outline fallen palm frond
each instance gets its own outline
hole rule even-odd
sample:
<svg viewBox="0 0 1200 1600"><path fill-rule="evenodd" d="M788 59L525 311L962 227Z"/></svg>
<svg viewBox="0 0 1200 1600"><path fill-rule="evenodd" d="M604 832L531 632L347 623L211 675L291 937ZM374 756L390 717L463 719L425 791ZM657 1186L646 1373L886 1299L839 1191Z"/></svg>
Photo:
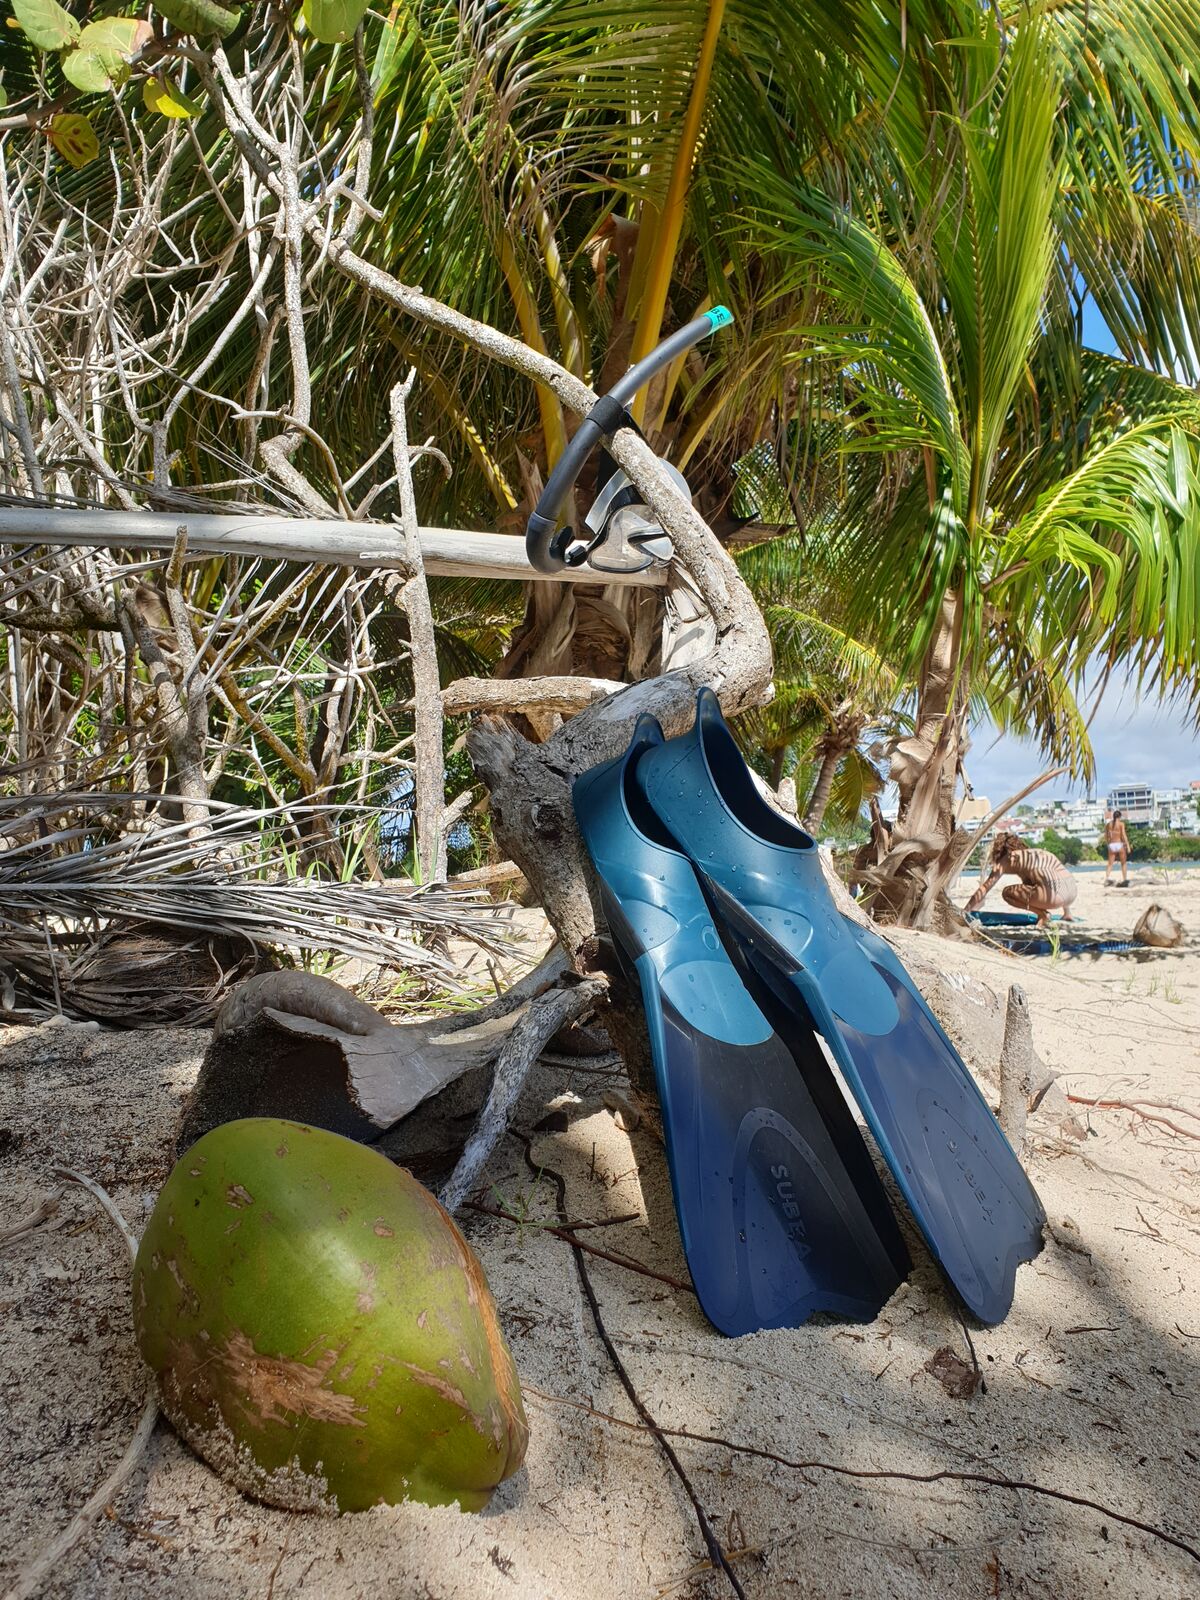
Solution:
<svg viewBox="0 0 1200 1600"><path fill-rule="evenodd" d="M484 893L398 881L344 882L297 871L294 857L270 833L280 811L219 806L199 839L191 823L167 823L144 833L116 833L115 826L136 795L98 791L47 796L0 797L0 831L11 843L0 857L0 966L63 1011L139 1026L208 1020L232 984L282 954L309 966L340 958L400 969L439 989L457 990L463 984L449 941L466 941L493 954L505 954L509 943L508 910Z"/></svg>
<svg viewBox="0 0 1200 1600"><path fill-rule="evenodd" d="M201 869L177 874L168 881L130 879L121 869L79 870L81 862L73 862L73 877L27 869L19 875L0 869L0 949L20 926L32 932L32 919L95 918L154 924L213 937L244 938L260 950L276 947L298 952L320 951L396 965L453 980L455 965L433 945L419 941L433 932L473 941L496 953L501 947L499 908L482 896L442 890L308 881L295 882L223 881Z"/></svg>

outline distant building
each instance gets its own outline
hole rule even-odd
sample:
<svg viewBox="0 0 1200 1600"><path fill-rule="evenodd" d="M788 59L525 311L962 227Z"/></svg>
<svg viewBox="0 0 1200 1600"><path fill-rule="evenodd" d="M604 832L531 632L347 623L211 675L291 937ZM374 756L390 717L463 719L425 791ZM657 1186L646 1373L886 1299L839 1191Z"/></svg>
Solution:
<svg viewBox="0 0 1200 1600"><path fill-rule="evenodd" d="M1100 845L1104 827L1113 810L1120 809L1131 829L1200 834L1200 778L1174 787L1157 788L1144 783L1117 784L1105 800L1094 798L1047 798L1036 794L1017 808L1015 813L1001 818L982 840L986 847L998 832L1014 830L1030 843L1041 843L1047 831L1078 839L1084 845ZM956 819L960 827L977 827L992 808L986 797L960 800Z"/></svg>
<svg viewBox="0 0 1200 1600"><path fill-rule="evenodd" d="M1104 822L1104 807L1096 801L1078 799L1067 803L1053 821L1053 825L1061 832L1077 836L1099 832Z"/></svg>
<svg viewBox="0 0 1200 1600"><path fill-rule="evenodd" d="M990 814L992 808L990 800L985 796L971 798L963 798L958 805L957 821L961 825L977 824Z"/></svg>
<svg viewBox="0 0 1200 1600"><path fill-rule="evenodd" d="M1155 792L1150 785L1143 783L1116 786L1107 797L1110 811L1120 810L1127 825L1131 827L1148 827L1156 818Z"/></svg>

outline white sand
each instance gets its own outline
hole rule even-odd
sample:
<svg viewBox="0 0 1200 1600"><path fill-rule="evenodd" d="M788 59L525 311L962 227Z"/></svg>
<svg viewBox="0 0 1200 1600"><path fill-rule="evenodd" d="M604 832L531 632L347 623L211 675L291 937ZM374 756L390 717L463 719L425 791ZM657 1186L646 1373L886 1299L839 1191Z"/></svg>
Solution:
<svg viewBox="0 0 1200 1600"><path fill-rule="evenodd" d="M1188 1108L1163 1113L1189 1136L1125 1110L1076 1108L1090 1129L1080 1144L1035 1114L1030 1169L1060 1239L1019 1273L1015 1307L1002 1328L972 1331L987 1391L953 1400L924 1366L941 1345L968 1356L961 1324L927 1255L873 1326L821 1324L729 1342L706 1325L691 1295L594 1258L589 1267L611 1337L656 1419L803 1460L902 1472L972 1471L1029 1480L1103 1503L1200 1546L1200 953L1150 959L1024 960L989 949L904 934L897 942L970 1004L1019 978L1030 996L1036 1046L1073 1095ZM526 1388L532 1435L527 1464L480 1517L406 1506L333 1521L267 1510L230 1492L161 1424L137 1473L43 1592L70 1597L386 1597L593 1600L730 1595L726 1579L709 1571L691 1508L653 1440L575 1407L634 1417L582 1301L569 1248L551 1235L468 1214L465 1226L488 1271ZM680 1456L752 1600L789 1596L1180 1596L1200 1594L1200 1562L1102 1514L1034 1495L947 1481L927 1485L796 1471L711 1445L678 1444ZM0 1255L0 1467L7 1490L0 1526L0 1585L53 1536L117 1460L136 1423L145 1383L131 1339L124 1247L86 1194L69 1192L59 1228L43 1229ZM168 1169L178 1110L206 1044L197 1031L134 1035L56 1028L0 1034L0 1126L17 1137L0 1141L0 1229L57 1187L46 1168L63 1160L108 1185L137 1229ZM628 1138L601 1099L618 1080L545 1067L538 1070L518 1119L528 1129L556 1096L575 1091L567 1131L538 1136L535 1157L566 1175L571 1217L599 1219L636 1211L637 1221L583 1236L684 1278L661 1150L641 1131ZM1077 912L1093 927L1129 929L1152 898L1200 933L1200 874L1154 885L1143 868L1124 892L1082 873ZM538 1191L511 1141L492 1165L496 1188L545 1217L554 1203L549 1184ZM995 1101L995 1056L980 1046L966 1050Z"/></svg>

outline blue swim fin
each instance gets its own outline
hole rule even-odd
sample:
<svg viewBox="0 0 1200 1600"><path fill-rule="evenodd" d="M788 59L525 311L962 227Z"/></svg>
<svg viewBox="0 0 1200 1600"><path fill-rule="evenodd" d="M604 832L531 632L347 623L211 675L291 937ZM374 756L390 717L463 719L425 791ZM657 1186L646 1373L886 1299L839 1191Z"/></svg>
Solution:
<svg viewBox="0 0 1200 1600"><path fill-rule="evenodd" d="M722 946L692 867L666 836L632 780L639 761L664 742L656 720L643 715L625 755L580 775L573 789L575 814L600 880L603 913L623 969L640 984L661 1105L669 1167L683 1246L700 1304L711 1321L726 1335L800 1324L818 1310L865 1321L875 1315L910 1269L909 1256L869 1153L808 1026L779 1038L751 999Z"/></svg>
<svg viewBox="0 0 1200 1600"><path fill-rule="evenodd" d="M723 936L734 949L753 992L777 1028L781 1012L818 1028L829 1047L929 1245L967 1307L984 1323L1000 1322L1011 1307L1017 1266L1040 1252L1045 1214L1032 1186L970 1074L887 942L839 913L825 882L814 841L765 802L724 721L716 695L701 690L694 730L644 753L636 768L636 783L671 838L690 858Z"/></svg>

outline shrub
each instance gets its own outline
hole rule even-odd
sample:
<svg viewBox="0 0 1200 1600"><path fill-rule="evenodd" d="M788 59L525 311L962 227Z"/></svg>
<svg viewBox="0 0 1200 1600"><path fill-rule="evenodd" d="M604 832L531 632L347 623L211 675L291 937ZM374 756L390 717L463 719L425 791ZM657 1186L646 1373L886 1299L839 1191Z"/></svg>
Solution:
<svg viewBox="0 0 1200 1600"><path fill-rule="evenodd" d="M1046 829L1043 836L1042 847L1049 850L1068 866L1078 864L1083 858L1083 843L1077 838L1070 835L1063 835L1052 829Z"/></svg>

